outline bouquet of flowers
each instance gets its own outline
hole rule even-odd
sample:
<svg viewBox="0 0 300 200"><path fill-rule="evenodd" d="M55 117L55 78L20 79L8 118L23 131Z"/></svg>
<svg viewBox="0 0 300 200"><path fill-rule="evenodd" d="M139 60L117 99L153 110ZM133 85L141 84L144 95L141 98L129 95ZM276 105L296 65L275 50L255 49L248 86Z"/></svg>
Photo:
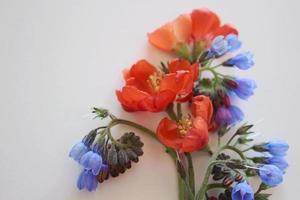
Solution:
<svg viewBox="0 0 300 200"><path fill-rule="evenodd" d="M255 143L252 129L253 125L248 123L235 127L245 118L242 111L238 106L231 104L234 98L246 100L253 95L256 87L255 81L250 79L237 77L219 72L219 68L232 68L245 71L254 65L253 56L249 51L243 52L238 52L241 47L237 29L228 24L222 24L218 16L208 9L197 9L188 14L183 14L152 32L148 34L150 44L173 55L173 59L156 67L146 60L139 60L123 73L125 84L120 90L116 90L116 95L123 109L128 112L144 111L154 113L165 112L166 116L159 123L155 131L134 122L119 118L103 108L93 108L93 112L97 118L103 119L107 118L109 122L92 130L78 143L74 145L69 155L83 167L76 186L80 189L95 190L98 184L103 182L111 177L116 177L130 169L133 162L137 163L143 154L143 143L138 135L134 132L126 132L119 138L115 138L111 132L111 128L121 124L131 127L140 134L144 133L150 135L165 147L165 151L173 160L178 173L178 190L179 200L230 200L266 200L271 195L265 191L281 183L288 164L285 158L289 145L281 140L275 139L262 143ZM205 150L210 159L200 188L195 188L195 180L192 153ZM209 143L210 134L217 134L218 138L217 145L214 149L210 148ZM259 177L260 185L256 186L250 186L250 178ZM232 134L228 141L222 138L225 134ZM182 109L184 103L188 109Z"/></svg>

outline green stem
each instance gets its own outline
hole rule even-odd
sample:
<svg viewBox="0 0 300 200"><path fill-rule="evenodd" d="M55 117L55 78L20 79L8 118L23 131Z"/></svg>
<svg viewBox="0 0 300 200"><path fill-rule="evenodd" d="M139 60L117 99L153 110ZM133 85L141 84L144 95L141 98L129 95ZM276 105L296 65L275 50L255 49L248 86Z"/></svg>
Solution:
<svg viewBox="0 0 300 200"><path fill-rule="evenodd" d="M220 161L217 162L216 160L218 156L222 151L228 149L226 150L231 150L235 152L244 160L246 159L244 155L243 156L243 152L236 148L232 146L227 145L220 147L212 156L212 157L210 161L205 175L200 189L196 196L195 200L204 200L205 194L208 188L208 183L210 175L212 171L214 165Z"/></svg>
<svg viewBox="0 0 300 200"><path fill-rule="evenodd" d="M152 137L157 140L156 133L151 130L141 125L134 122L123 119L115 118L109 123L107 127L108 129L108 137L113 141L117 142L112 136L110 132L110 128L119 124L127 125L142 131L145 133L146 133ZM186 186L184 182L181 178L179 174L178 173L178 178L179 196L179 200L185 200L186 192ZM172 160L176 163L177 156L175 151L173 149L166 147L166 153L167 153L171 156Z"/></svg>
<svg viewBox="0 0 300 200"><path fill-rule="evenodd" d="M221 147L213 154L208 166L208 169L207 167L206 173L202 182L200 189L197 194L195 198L195 200L204 200L205 194L207 190L207 186L209 179L211 173L216 160L219 154L225 147Z"/></svg>
<svg viewBox="0 0 300 200"><path fill-rule="evenodd" d="M166 111L169 117L173 120L177 122L178 122L178 118L176 114L173 109L173 104L171 104L167 107Z"/></svg>
<svg viewBox="0 0 300 200"><path fill-rule="evenodd" d="M207 190L218 188L224 188L224 189L228 188L221 183L211 183L213 184L208 184L207 186Z"/></svg>
<svg viewBox="0 0 300 200"><path fill-rule="evenodd" d="M182 116L181 103L177 103L177 116L179 120L180 118L181 120Z"/></svg>
<svg viewBox="0 0 300 200"><path fill-rule="evenodd" d="M246 158L243 153L243 152L236 148L237 147L227 145L223 147L225 148L224 149L232 150L233 151L237 153L241 158L241 159L246 160Z"/></svg>
<svg viewBox="0 0 300 200"><path fill-rule="evenodd" d="M190 153L185 153L188 163L188 174L189 186L191 191L194 196L195 194L195 180L194 169L193 164L192 157Z"/></svg>
<svg viewBox="0 0 300 200"><path fill-rule="evenodd" d="M246 149L242 150L242 152L246 152L252 149L253 147L252 146Z"/></svg>

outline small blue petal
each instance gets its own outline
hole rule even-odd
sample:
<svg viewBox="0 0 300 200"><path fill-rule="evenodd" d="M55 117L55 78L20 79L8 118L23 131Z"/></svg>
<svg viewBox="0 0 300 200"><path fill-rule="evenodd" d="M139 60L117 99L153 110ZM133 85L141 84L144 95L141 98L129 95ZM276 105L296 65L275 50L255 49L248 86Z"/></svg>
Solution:
<svg viewBox="0 0 300 200"><path fill-rule="evenodd" d="M69 156L73 158L75 161L79 161L83 155L87 152L88 152L89 148L82 142L78 142L80 143L75 144L72 148L69 154Z"/></svg>
<svg viewBox="0 0 300 200"><path fill-rule="evenodd" d="M280 140L275 139L268 142L268 143L263 146L263 148L267 150L271 155L278 156L285 156L287 151L288 151L289 147L288 143L284 142L286 141Z"/></svg>
<svg viewBox="0 0 300 200"><path fill-rule="evenodd" d="M275 186L279 184L283 181L283 173L279 168L274 165L264 165L259 169L258 173L263 183L270 186Z"/></svg>
<svg viewBox="0 0 300 200"><path fill-rule="evenodd" d="M224 36L220 35L215 38L214 39L212 42L211 48L212 52L214 52L217 56L221 56L228 52L228 44L227 40L224 39Z"/></svg>
<svg viewBox="0 0 300 200"><path fill-rule="evenodd" d="M231 52L233 52L237 50L241 47L241 41L238 40L238 36L234 34L230 34L225 37L227 38L225 38L228 44L228 50Z"/></svg>
<svg viewBox="0 0 300 200"><path fill-rule="evenodd" d="M288 166L288 162L287 161L284 157L278 156L273 156L275 157L271 157L266 160L266 163L269 164L277 166L278 168L284 172Z"/></svg>
<svg viewBox="0 0 300 200"><path fill-rule="evenodd" d="M91 169L89 166L90 159L92 154L93 154L93 151L90 151L88 152L82 156L79 163L86 169Z"/></svg>
<svg viewBox="0 0 300 200"><path fill-rule="evenodd" d="M253 190L249 184L245 181L244 181L235 185L232 190L232 200L253 200L254 198L254 194Z"/></svg>
<svg viewBox="0 0 300 200"><path fill-rule="evenodd" d="M81 190L85 187L84 182L84 175L85 171L82 171L79 177L78 178L77 183L77 187L80 191Z"/></svg>
<svg viewBox="0 0 300 200"><path fill-rule="evenodd" d="M229 90L232 91L240 98L244 100L247 100L250 96L254 95L254 91L257 87L256 82L254 80L245 78L236 78L235 81L237 84L238 85L237 88Z"/></svg>
<svg viewBox="0 0 300 200"><path fill-rule="evenodd" d="M224 64L231 65L235 66L242 70L246 70L250 68L254 65L253 56L254 55L250 52L244 52L237 55L231 59L226 62Z"/></svg>

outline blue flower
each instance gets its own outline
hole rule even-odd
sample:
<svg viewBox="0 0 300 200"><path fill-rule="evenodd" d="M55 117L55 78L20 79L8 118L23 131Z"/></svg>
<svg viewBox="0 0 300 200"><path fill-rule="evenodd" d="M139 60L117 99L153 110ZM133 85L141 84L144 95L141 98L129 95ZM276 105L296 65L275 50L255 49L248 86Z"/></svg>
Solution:
<svg viewBox="0 0 300 200"><path fill-rule="evenodd" d="M82 141L83 142L80 142L74 145L71 150L69 154L69 157L73 158L75 161L79 161L83 155L89 151L89 147Z"/></svg>
<svg viewBox="0 0 300 200"><path fill-rule="evenodd" d="M284 172L287 167L288 167L288 163L286 159L284 157L278 156L273 156L275 157L270 157L265 159L265 163L268 164L274 165Z"/></svg>
<svg viewBox="0 0 300 200"><path fill-rule="evenodd" d="M239 49L241 45L241 43L238 39L238 36L233 34L230 34L225 37L222 35L220 35L214 38L212 42L210 52L209 50L209 55L211 56L215 55L217 56L221 56L227 53L227 52L231 52L235 51Z"/></svg>
<svg viewBox="0 0 300 200"><path fill-rule="evenodd" d="M263 166L259 168L258 173L263 183L269 186L275 186L279 184L283 181L283 173L279 168L274 165L263 165Z"/></svg>
<svg viewBox="0 0 300 200"><path fill-rule="evenodd" d="M285 156L287 151L289 148L289 146L285 141L281 140L273 139L275 140L272 140L262 146L264 150L268 151L271 155L278 156Z"/></svg>
<svg viewBox="0 0 300 200"><path fill-rule="evenodd" d="M98 151L94 150L97 148L93 148L93 150L89 151L81 157L80 162L81 166L82 164L84 168L88 170L91 170L94 175L98 175L102 166L103 162L102 157L98 152Z"/></svg>
<svg viewBox="0 0 300 200"><path fill-rule="evenodd" d="M98 184L97 178L96 177L92 172L91 170L83 170L79 177L77 181L77 186L79 190L86 188L88 191L92 191L96 189Z"/></svg>
<svg viewBox="0 0 300 200"><path fill-rule="evenodd" d="M227 38L225 38L228 44L228 50L229 52L233 52L237 50L241 47L241 41L238 40L238 36L234 34L230 34L225 37Z"/></svg>
<svg viewBox="0 0 300 200"><path fill-rule="evenodd" d="M253 56L254 55L250 52L245 52L237 55L231 59L230 59L224 63L224 65L235 66L239 68L239 69L246 70L250 68L254 65Z"/></svg>
<svg viewBox="0 0 300 200"><path fill-rule="evenodd" d="M228 52L228 42L223 38L225 37L221 35L216 37L215 37L213 41L212 40L211 49L211 53L212 53L218 56L221 56Z"/></svg>
<svg viewBox="0 0 300 200"><path fill-rule="evenodd" d="M244 181L237 184L233 187L232 194L232 200L253 200L254 198L254 193L250 185L245 181Z"/></svg>
<svg viewBox="0 0 300 200"><path fill-rule="evenodd" d="M257 86L255 81L251 79L243 78L236 78L235 81L237 83L237 87L233 89L229 90L232 91L240 98L244 100L246 100L251 96L254 94L254 90L255 90Z"/></svg>
<svg viewBox="0 0 300 200"><path fill-rule="evenodd" d="M243 112L237 107L232 105L231 104L228 108L224 106L218 108L215 118L216 122L220 125L226 124L229 125L234 124L238 122L243 120L244 116Z"/></svg>

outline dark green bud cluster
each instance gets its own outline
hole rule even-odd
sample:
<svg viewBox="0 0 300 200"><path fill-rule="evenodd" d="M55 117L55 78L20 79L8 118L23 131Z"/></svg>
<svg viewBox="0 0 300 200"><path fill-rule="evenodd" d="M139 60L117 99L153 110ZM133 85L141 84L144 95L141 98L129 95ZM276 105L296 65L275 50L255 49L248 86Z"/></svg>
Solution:
<svg viewBox="0 0 300 200"><path fill-rule="evenodd" d="M126 170L131 168L131 163L133 162L137 163L139 160L139 156L143 156L143 152L142 148L144 144L141 142L140 137L135 135L133 132L128 132L130 133L125 133L122 137L108 145L107 146L107 147L104 151L104 160L107 165L108 165L109 169L109 173L105 174L99 174L101 175L97 177L99 182L108 179L109 175L112 177L116 177L120 175L118 174L123 174Z"/></svg>

